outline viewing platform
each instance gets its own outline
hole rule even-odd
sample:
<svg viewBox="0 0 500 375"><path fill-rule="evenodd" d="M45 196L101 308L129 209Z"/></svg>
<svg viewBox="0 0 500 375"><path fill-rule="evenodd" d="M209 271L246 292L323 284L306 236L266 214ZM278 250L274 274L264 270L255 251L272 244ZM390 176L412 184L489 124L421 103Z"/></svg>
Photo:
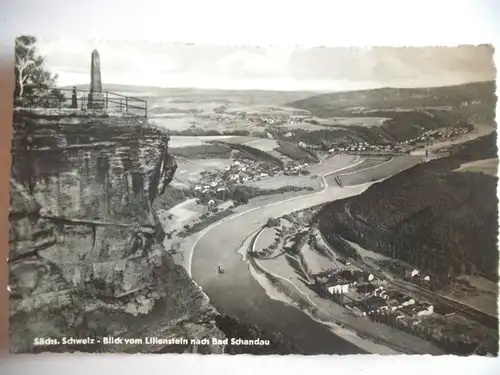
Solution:
<svg viewBox="0 0 500 375"><path fill-rule="evenodd" d="M127 96L112 92L106 91L96 92L92 90L62 89L57 89L57 93L54 93L41 96L25 96L15 101L15 109L27 109L35 111L43 111L52 109L67 113L76 112L89 112L93 113L97 116L102 115L122 115L126 114L127 117L143 117L147 118L148 112L146 100L134 97Z"/></svg>

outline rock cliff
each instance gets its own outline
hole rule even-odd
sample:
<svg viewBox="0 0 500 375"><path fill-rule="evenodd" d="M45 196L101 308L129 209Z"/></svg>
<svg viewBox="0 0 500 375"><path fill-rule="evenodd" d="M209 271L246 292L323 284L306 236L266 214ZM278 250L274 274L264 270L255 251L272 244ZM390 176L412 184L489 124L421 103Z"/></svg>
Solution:
<svg viewBox="0 0 500 375"><path fill-rule="evenodd" d="M141 338L152 336L160 338L181 337L190 338L225 337L215 324L217 313L181 267L175 265L161 245L164 234L151 204L165 189L173 178L177 165L168 151L169 136L144 119L134 116L113 116L91 112L64 112L52 110L15 110L14 115L10 218L10 324L12 352L65 351L71 348L66 345L36 346L33 340L38 337L104 337ZM223 347L198 347L189 345L172 348L160 345L103 345L96 342L92 345L73 347L79 351L128 352L174 351L181 352L223 352Z"/></svg>

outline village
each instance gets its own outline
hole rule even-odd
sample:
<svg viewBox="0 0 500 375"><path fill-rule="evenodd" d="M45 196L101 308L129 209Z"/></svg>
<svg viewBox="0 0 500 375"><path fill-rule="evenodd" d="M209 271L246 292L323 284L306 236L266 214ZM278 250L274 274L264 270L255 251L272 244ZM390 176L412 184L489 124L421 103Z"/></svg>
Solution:
<svg viewBox="0 0 500 375"><path fill-rule="evenodd" d="M291 160L282 166L262 161L257 161L237 153L232 156L232 164L221 171L218 170L209 172L205 171L201 173L201 181L192 184L191 189L195 197L199 198L212 197L206 202L212 201L211 205L215 204L215 200L225 201L231 199L230 192L232 187L247 183L281 175L294 176L310 174L305 168L308 167L308 163L299 163Z"/></svg>
<svg viewBox="0 0 500 375"><path fill-rule="evenodd" d="M419 301L391 287L389 282L378 271L376 277L363 262L357 262L328 248L324 239L318 239L319 233L315 227L301 225L302 220L297 221L293 214L290 218L270 219L267 224L266 230L273 229L276 233L271 244L252 254L259 259L267 259L275 257L278 252L283 251L289 255L298 256L301 262L301 267L304 272L303 278L307 280L311 289L322 297L329 299L344 306L356 315L364 317L373 317L378 314L394 314L401 317L398 319L429 315L434 312L434 305L423 301ZM405 269L405 280L426 287L430 285L431 277L416 269ZM330 262L319 262L314 265L307 262L311 255L304 256L304 250L309 253L314 252L322 254L321 258L330 258ZM326 269L322 269L321 264L333 264L336 266Z"/></svg>
<svg viewBox="0 0 500 375"><path fill-rule="evenodd" d="M463 126L451 126L423 131L418 135L402 141L394 142L386 142L366 139L352 138L348 135L334 139L329 139L320 135L318 139L311 141L302 140L295 138L293 142L297 142L300 146L316 154L334 154L349 153L372 154L401 154L410 153L416 148L426 146L438 141L448 140L463 135L472 131L471 127ZM227 112L222 111L215 114L210 114L208 118L217 122L232 123L236 121L243 121L248 129L254 127L256 136L262 136L262 128L280 133L285 138L297 137L295 130L299 125L301 129L318 130L323 129L327 132L331 130L342 129L342 125L324 125L321 121L326 121L330 118L309 116L303 114L299 115L294 113L264 114L252 114L244 112ZM355 126L370 127L371 120L362 120ZM205 118L206 115L195 115L195 117ZM266 135L269 136L269 130Z"/></svg>
<svg viewBox="0 0 500 375"><path fill-rule="evenodd" d="M355 259L338 252L327 244L314 224L303 224L310 221L314 214L312 209L311 212L300 212L280 218L270 218L257 244L249 254L267 269L283 270L283 264L288 263L294 271L282 273L290 279L297 279L319 298L330 301L345 308L347 313L360 319L368 319L376 323L380 323L436 343L453 353L463 353L488 351L487 347L494 345L484 327L459 314L447 305L416 292L409 292L399 284L404 283L429 290L433 290L431 275L407 265L402 275L398 277L382 272L371 264L360 259ZM282 255L287 261L278 266L278 260ZM464 335L463 327L468 327L469 333Z"/></svg>
<svg viewBox="0 0 500 375"><path fill-rule="evenodd" d="M416 137L393 144L371 144L365 141L350 140L340 139L334 144L311 145L301 141L300 145L316 151L323 149L327 146L329 154L335 154L347 152L364 152L387 153L406 153L411 152L416 146L424 146L440 140L448 139L468 133L470 130L464 127L453 127L449 128L444 128L427 131Z"/></svg>
<svg viewBox="0 0 500 375"><path fill-rule="evenodd" d="M434 305L429 303L415 300L414 298L399 291L386 286L385 280L378 279L372 274L347 263L345 268L331 269L313 275L314 286L318 294L342 304L351 311L360 316L367 316L371 317L378 314L394 314L397 319L412 318L419 316L429 315L434 312ZM410 280L420 278L418 270L410 270L408 276ZM430 280L430 276L425 276L422 278L425 282Z"/></svg>
<svg viewBox="0 0 500 375"><path fill-rule="evenodd" d="M417 293L408 294L393 286L390 280L376 277L372 274L344 261L345 267L327 270L313 275L313 287L319 295L343 306L357 316L390 326L435 343L451 353L463 355L473 353L486 355L496 344L488 336L484 327L458 314L448 306L434 301L420 300ZM406 269L404 278L406 282L428 288L431 280L429 275L425 275L418 269ZM471 332L464 334L464 327Z"/></svg>

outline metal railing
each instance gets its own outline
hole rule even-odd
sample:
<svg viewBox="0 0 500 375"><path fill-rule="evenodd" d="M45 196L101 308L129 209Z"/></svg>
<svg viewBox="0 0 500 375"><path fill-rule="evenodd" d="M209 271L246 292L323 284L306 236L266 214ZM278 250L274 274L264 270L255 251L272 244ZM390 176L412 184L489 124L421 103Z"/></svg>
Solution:
<svg viewBox="0 0 500 375"><path fill-rule="evenodd" d="M108 112L124 112L147 116L147 101L136 97L131 97L116 93L107 91L97 92L89 90L65 89L56 89L52 92L44 95L27 95L17 100L20 106L31 108L49 108L91 110L100 110Z"/></svg>

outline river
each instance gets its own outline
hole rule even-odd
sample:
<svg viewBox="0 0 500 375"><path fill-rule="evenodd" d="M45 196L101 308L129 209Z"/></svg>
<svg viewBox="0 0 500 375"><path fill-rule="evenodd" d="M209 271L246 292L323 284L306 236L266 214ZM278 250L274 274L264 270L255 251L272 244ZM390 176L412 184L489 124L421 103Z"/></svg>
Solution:
<svg viewBox="0 0 500 375"><path fill-rule="evenodd" d="M262 287L251 275L248 264L242 261L241 256L237 251L247 236L265 224L269 217L278 217L291 212L334 200L358 194L367 189L369 184L349 188L329 187L319 192L278 202L266 204L249 211L225 219L215 225L201 236L195 246L191 265L192 277L210 298L211 302L219 311L238 318L243 322L253 324L267 331L279 332L292 341L306 354L360 354L366 352L351 343L332 333L329 327L313 320L298 308L270 298ZM215 272L218 265L222 265L226 272L222 275Z"/></svg>
<svg viewBox="0 0 500 375"><path fill-rule="evenodd" d="M365 353L362 349L334 334L329 327L313 320L298 308L270 298L266 292L250 273L249 265L243 261L237 251L250 233L255 232L271 217L277 217L323 203L360 194L369 187L371 183L343 188L325 185L329 182L325 179L328 175L347 169L346 165L354 166L360 163L359 158L349 160L336 170L329 162L316 165L311 172L321 174L324 186L322 191L281 201L275 198L274 202L264 203L260 206L224 219L214 224L202 232L194 244L186 267L193 278L209 297L213 305L221 312L237 317L243 322L256 325L268 331L280 332L296 344L307 354L356 354ZM215 271L220 264L226 269L225 274L219 275ZM478 131L471 135L473 139L484 134ZM398 172L388 169L388 176ZM469 136L461 137L466 141L470 141ZM356 173L365 173L369 168Z"/></svg>

